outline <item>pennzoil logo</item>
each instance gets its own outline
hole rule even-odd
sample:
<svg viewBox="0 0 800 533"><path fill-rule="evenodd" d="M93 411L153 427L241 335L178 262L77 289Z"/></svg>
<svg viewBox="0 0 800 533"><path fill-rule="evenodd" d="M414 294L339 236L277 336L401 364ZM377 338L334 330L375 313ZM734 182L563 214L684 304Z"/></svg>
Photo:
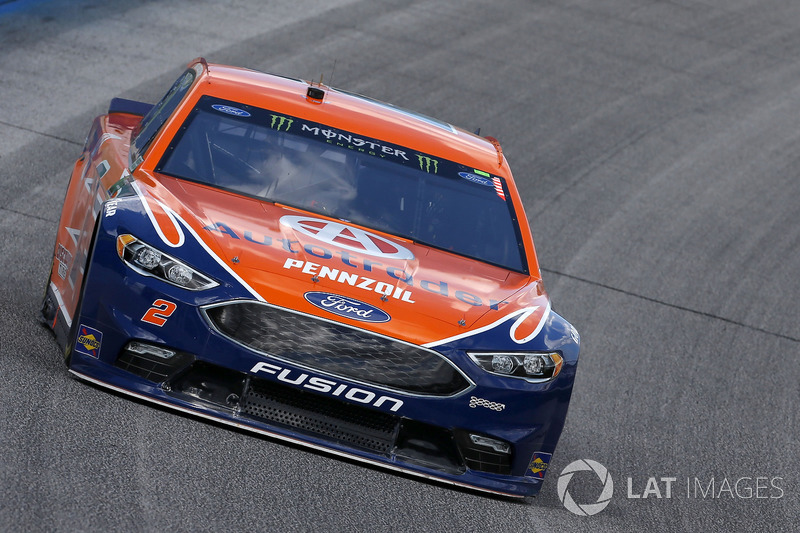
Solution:
<svg viewBox="0 0 800 533"><path fill-rule="evenodd" d="M272 118L270 125L270 128L279 131L289 131L294 119L285 116L279 115L270 115Z"/></svg>
<svg viewBox="0 0 800 533"><path fill-rule="evenodd" d="M98 358L101 347L103 334L100 331L82 324L79 327L78 335L75 346L75 350L80 353L96 358Z"/></svg>
<svg viewBox="0 0 800 533"><path fill-rule="evenodd" d="M432 173L434 174L438 173L438 160L432 158L421 154L416 154L419 162L420 169L428 173Z"/></svg>

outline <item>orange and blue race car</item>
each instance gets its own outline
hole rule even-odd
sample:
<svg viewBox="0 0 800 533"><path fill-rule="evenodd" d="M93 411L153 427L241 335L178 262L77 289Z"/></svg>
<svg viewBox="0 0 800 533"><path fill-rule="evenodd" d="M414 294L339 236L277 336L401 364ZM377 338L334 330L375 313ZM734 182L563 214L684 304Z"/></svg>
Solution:
<svg viewBox="0 0 800 533"><path fill-rule="evenodd" d="M574 382L580 342L576 329L552 309L542 281L530 230L517 189L499 143L414 112L320 84L205 62L195 59L156 105L114 98L107 113L95 119L67 189L41 314L62 349L70 372L83 380L164 406L361 461L470 488L516 497L538 494L563 427Z"/></svg>

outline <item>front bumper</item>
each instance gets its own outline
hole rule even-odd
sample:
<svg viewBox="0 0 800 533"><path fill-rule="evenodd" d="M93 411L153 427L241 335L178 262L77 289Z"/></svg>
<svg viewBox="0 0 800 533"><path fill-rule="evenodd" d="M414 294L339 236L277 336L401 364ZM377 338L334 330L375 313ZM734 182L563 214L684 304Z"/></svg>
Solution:
<svg viewBox="0 0 800 533"><path fill-rule="evenodd" d="M565 421L578 355L578 343L568 339L571 326L554 312L542 332L542 339L567 339L557 346L566 361L559 377L548 383L535 383L492 375L479 368L468 357L465 346L453 343L436 347L434 351L465 379L453 388L432 393L404 388L403 382L376 383L329 371L335 366L315 367L319 360L292 360L246 344L211 325L206 309L253 298L226 284L212 291L189 292L134 273L113 255L113 236L101 236L85 281L86 289L79 313L73 319L79 333L71 341L70 371L79 378L151 402L247 430L406 473L514 498L538 494ZM144 314L166 300L176 308L159 327L142 320ZM131 341L176 352L170 359L131 351ZM482 340L470 339L470 350L494 347L491 331Z"/></svg>

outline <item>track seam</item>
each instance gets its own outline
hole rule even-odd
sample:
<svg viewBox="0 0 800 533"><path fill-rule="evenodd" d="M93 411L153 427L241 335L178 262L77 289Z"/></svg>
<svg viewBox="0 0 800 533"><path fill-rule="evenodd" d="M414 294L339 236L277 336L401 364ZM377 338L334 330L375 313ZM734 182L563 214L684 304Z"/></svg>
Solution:
<svg viewBox="0 0 800 533"><path fill-rule="evenodd" d="M585 283L639 299L674 309L687 312L707 318L720 321L754 331L794 342L800 342L800 338L790 336L734 320L710 313L675 304L629 291L577 276L550 269L541 268L542 272L545 272Z"/></svg>
<svg viewBox="0 0 800 533"><path fill-rule="evenodd" d="M39 216L28 213L23 212L13 209L6 207L0 207L0 212L6 212L19 215L25 217L46 222L51 223L58 223L58 220L54 220Z"/></svg>
<svg viewBox="0 0 800 533"><path fill-rule="evenodd" d="M0 125L4 125L13 128L43 136L68 143L77 146L82 146L83 144L79 142L73 140L47 133L39 131L29 128L15 124L0 120Z"/></svg>

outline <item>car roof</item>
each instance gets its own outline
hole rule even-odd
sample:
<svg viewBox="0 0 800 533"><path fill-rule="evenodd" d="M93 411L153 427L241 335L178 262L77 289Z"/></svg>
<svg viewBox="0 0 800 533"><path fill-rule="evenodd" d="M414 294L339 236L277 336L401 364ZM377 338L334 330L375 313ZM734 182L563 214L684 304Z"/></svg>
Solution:
<svg viewBox="0 0 800 533"><path fill-rule="evenodd" d="M441 121L364 96L314 83L243 68L207 63L201 59L204 69L195 90L201 93L314 121L362 135L390 142L428 154L472 166L476 169L510 178L510 172L499 145L494 139L484 138ZM324 92L322 100L311 98L307 95L309 87L321 88Z"/></svg>

